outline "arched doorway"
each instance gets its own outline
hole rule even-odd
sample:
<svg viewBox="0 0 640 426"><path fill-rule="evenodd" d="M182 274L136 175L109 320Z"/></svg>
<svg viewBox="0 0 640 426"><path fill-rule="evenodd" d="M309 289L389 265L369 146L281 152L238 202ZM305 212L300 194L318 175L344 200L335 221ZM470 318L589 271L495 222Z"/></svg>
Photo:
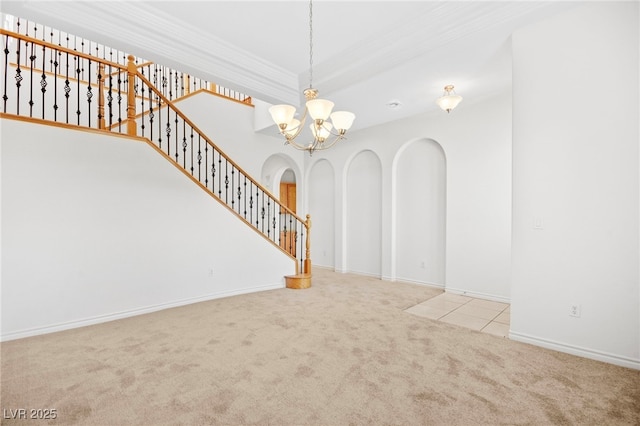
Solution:
<svg viewBox="0 0 640 426"><path fill-rule="evenodd" d="M284 171L280 179L279 188L279 199L282 205L286 207L295 213L297 213L297 193L296 178L293 170L289 168Z"/></svg>

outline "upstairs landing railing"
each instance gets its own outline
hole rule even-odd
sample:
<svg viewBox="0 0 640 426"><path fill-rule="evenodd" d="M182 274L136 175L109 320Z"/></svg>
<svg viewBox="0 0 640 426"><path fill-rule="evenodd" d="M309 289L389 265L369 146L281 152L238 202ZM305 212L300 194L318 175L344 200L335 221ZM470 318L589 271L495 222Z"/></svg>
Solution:
<svg viewBox="0 0 640 426"><path fill-rule="evenodd" d="M13 118L29 118L102 131L142 137L158 152L247 224L296 260L296 273L310 273L311 269L309 232L311 226L309 216L304 220L290 210L218 148L208 137L175 106L173 101L198 89L199 80L176 73L162 74L166 71L150 63L137 64L135 56L129 55L125 65L37 38L0 29L3 47L2 104L2 116Z"/></svg>

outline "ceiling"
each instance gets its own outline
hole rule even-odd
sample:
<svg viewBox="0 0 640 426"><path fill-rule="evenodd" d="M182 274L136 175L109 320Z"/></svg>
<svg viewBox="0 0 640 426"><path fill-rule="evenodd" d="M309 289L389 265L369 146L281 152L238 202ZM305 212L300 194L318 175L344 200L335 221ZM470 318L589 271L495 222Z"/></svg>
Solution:
<svg viewBox="0 0 640 426"><path fill-rule="evenodd" d="M436 109L435 99L442 95L444 85L454 84L457 93L465 99L459 108L508 89L511 84L511 63L510 36L515 29L560 12L577 4L571 1L345 1L315 0L313 4L313 86L320 91L320 96L334 100L337 109L353 111L357 116L354 129L363 128ZM2 12L27 19L131 53L237 90L270 103L301 104L301 90L309 86L309 3L305 0L273 1L20 1L2 0Z"/></svg>

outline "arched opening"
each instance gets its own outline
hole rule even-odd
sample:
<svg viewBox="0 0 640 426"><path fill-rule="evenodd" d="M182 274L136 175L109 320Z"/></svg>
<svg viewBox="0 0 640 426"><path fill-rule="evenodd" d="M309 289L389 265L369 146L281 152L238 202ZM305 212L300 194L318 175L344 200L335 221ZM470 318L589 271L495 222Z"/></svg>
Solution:
<svg viewBox="0 0 640 426"><path fill-rule="evenodd" d="M308 176L308 210L313 220L312 236L313 250L312 256L314 265L331 268L335 268L335 181L334 170L331 164L328 160L322 159L313 164Z"/></svg>
<svg viewBox="0 0 640 426"><path fill-rule="evenodd" d="M288 156L281 154L274 154L267 159L263 165L262 170L262 179L264 184L273 194L277 198L281 205L286 207L294 213L297 213L298 207L298 196L299 188L297 184L300 173L298 168L294 161ZM294 225L295 221L290 213L285 208L280 208L280 212L273 222L273 230L277 233L279 245L295 257L299 247Z"/></svg>
<svg viewBox="0 0 640 426"><path fill-rule="evenodd" d="M297 194L296 177L292 169L289 168L284 171L281 176L279 182L279 200L283 206L285 206L289 209L295 213L297 213Z"/></svg>
<svg viewBox="0 0 640 426"><path fill-rule="evenodd" d="M382 194L382 169L380 160L374 152L367 150L357 154L350 163L348 167L346 183L346 222L347 226L346 251L347 255L346 262L347 270L350 272L381 277L382 241L381 235L382 229L382 216L381 212Z"/></svg>
<svg viewBox="0 0 640 426"><path fill-rule="evenodd" d="M395 206L395 253L396 279L406 281L440 286L445 287L446 218L446 159L442 147L435 141L428 139L422 139L408 143L400 149L394 162L395 184L394 190Z"/></svg>

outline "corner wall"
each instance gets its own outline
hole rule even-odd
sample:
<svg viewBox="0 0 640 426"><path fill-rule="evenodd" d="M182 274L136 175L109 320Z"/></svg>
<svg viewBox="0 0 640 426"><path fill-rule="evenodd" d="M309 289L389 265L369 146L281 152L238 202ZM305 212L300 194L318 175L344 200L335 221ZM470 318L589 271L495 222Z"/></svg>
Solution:
<svg viewBox="0 0 640 426"><path fill-rule="evenodd" d="M637 2L593 2L573 9L565 13L516 32L513 36L513 268L511 338L634 368L640 368L639 231L639 15ZM578 307L579 316L571 316L572 306Z"/></svg>

